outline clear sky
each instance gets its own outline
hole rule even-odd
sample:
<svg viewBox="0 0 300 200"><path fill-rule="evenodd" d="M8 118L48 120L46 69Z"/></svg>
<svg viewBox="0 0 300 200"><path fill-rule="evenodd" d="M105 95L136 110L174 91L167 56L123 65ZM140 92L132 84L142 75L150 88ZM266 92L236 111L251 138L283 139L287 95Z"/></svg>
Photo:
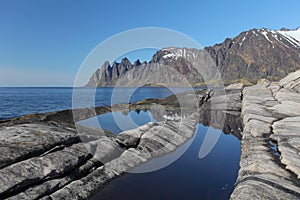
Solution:
<svg viewBox="0 0 300 200"><path fill-rule="evenodd" d="M162 27L176 30L190 36L203 46L207 46L222 42L226 37L233 37L248 29L266 27L272 29L279 29L283 27L294 29L300 25L300 0L258 0L244 1L238 0L208 1L196 0L174 1L153 0L149 1L137 0L84 0L0 0L0 86L72 86L76 73L84 59L92 49L102 41L115 34L129 29L143 27ZM141 60L151 58L142 55Z"/></svg>

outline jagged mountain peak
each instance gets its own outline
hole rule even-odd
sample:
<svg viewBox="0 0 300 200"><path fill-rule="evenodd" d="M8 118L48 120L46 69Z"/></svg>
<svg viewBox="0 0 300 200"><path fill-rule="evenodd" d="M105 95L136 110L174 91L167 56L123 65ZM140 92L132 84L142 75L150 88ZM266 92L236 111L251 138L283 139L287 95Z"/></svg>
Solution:
<svg viewBox="0 0 300 200"><path fill-rule="evenodd" d="M142 64L138 58L134 63L133 65L136 66L138 66Z"/></svg>
<svg viewBox="0 0 300 200"><path fill-rule="evenodd" d="M138 58L133 64L132 64L128 58L126 57L124 57L120 62L114 61L111 66L109 62L110 61L105 61L105 62L102 66L101 68L105 68L109 67L114 68L116 67L121 68L132 68L132 66L138 66L144 63L148 63L146 61L142 63L141 62Z"/></svg>
<svg viewBox="0 0 300 200"><path fill-rule="evenodd" d="M210 56L222 75L224 82L228 84L234 82L242 81L249 84L254 83L261 78L268 78L272 80L277 80L285 76L289 72L293 71L300 68L300 28L293 30L285 29L277 30L273 30L266 28L256 28L242 32L237 36L233 38L227 38L222 43L207 47L202 50L186 48L170 47L161 49L155 53L149 63L145 62L142 63L138 60L131 64L127 58L123 58L121 63L114 63L115 67L108 67L107 63L102 66L103 70L97 70L90 80L88 86L114 86L116 82L131 86L140 85L147 77L151 76L151 72L150 68L155 69L155 64L162 64L169 67L183 75L194 84L201 82L201 78L198 77L197 73L192 72L193 66L200 59L196 59L200 52L205 52ZM172 77L172 73L165 68L161 74L161 78ZM159 76L156 80L161 80Z"/></svg>
<svg viewBox="0 0 300 200"><path fill-rule="evenodd" d="M123 65L131 65L131 63L127 57L126 57L122 58L122 59L120 64Z"/></svg>
<svg viewBox="0 0 300 200"><path fill-rule="evenodd" d="M122 58L121 62L114 61L111 65L109 61L105 61L103 65L98 69L96 70L90 79L87 85L85 85L89 87L102 86L113 86L116 81L122 76L132 69L140 65L145 64L140 62L140 60L136 60L133 65L127 57L123 57L125 58Z"/></svg>
<svg viewBox="0 0 300 200"><path fill-rule="evenodd" d="M118 67L116 66L120 66L118 65L121 64L116 61L115 60L111 66L113 68Z"/></svg>
<svg viewBox="0 0 300 200"><path fill-rule="evenodd" d="M101 68L105 68L110 67L110 65L109 61L105 61L103 65L102 64Z"/></svg>

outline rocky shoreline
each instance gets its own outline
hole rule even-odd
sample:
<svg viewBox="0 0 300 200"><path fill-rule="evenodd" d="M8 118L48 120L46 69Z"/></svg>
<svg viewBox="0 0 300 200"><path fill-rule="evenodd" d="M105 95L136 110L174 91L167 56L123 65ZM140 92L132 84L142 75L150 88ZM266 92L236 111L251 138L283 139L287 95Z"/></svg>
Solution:
<svg viewBox="0 0 300 200"><path fill-rule="evenodd" d="M197 91L195 95L201 109L185 110L185 119L168 119L162 122L150 123L131 130L114 135L108 131L76 125L74 122L113 111L111 107L105 106L87 109L68 110L44 114L30 115L0 122L0 199L87 199L91 197L113 179L127 172L135 167L152 159L172 152L194 135L196 125L200 122L222 130L226 134L238 129L244 131L232 133L241 140L242 150L240 165L240 169L235 189L230 199L300 199L299 178L300 156L300 125L300 70L276 83L272 83L267 80L260 80L257 85L245 88L240 84L230 85L225 91ZM154 104L163 105L166 110L172 112L177 112L180 106L177 100L177 96L186 97L190 94L181 94L159 99L149 99L128 105L129 109L141 110L152 109ZM126 110L126 105L114 105L113 110ZM218 120L224 120L224 124L220 124Z"/></svg>
<svg viewBox="0 0 300 200"><path fill-rule="evenodd" d="M231 199L300 199L300 182L299 178L300 160L300 98L299 90L300 84L300 71L288 75L278 83L272 83L264 79L259 81L257 85L245 88L243 91L242 110L241 115L243 119L244 128L242 140L242 150L239 173L235 189L231 196ZM272 142L276 144L275 149L271 149Z"/></svg>

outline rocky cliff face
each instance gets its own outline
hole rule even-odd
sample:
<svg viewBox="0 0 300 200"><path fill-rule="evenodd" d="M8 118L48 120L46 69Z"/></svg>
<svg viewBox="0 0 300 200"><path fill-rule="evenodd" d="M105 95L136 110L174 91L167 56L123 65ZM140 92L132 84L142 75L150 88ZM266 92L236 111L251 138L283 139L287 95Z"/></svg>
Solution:
<svg viewBox="0 0 300 200"><path fill-rule="evenodd" d="M300 68L300 28L296 31L283 30L281 31L275 31L263 28L264 29L254 29L242 33L234 39L226 39L223 43L214 45L214 46L205 48L215 61L223 76L224 82L231 82L237 80L242 80L246 82L254 83L259 79L264 77L273 80L278 80L288 74L288 73Z"/></svg>
<svg viewBox="0 0 300 200"><path fill-rule="evenodd" d="M95 87L96 86L131 86L154 85L160 84L163 85L173 85L178 82L178 85L186 85L187 82L196 85L205 81L215 79L216 71L214 71L212 66L216 66L226 84L235 82L254 83L259 79L264 77L273 80L278 80L284 77L290 72L300 69L300 28L293 30L282 29L278 31L263 28L261 29L254 29L244 32L232 39L226 39L223 43L208 47L202 50L183 48L165 48L155 53L149 63L141 63L138 59L133 65L125 58L119 63L114 62L111 66L107 61L93 74L87 86Z"/></svg>

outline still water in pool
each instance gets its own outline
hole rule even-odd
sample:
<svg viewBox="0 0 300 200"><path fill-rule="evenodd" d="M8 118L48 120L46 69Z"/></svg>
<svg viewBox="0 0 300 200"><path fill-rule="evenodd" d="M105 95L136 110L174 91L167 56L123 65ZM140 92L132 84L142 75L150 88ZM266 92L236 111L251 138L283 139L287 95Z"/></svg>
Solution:
<svg viewBox="0 0 300 200"><path fill-rule="evenodd" d="M212 151L205 157L201 159L198 156L199 150L202 143L209 127L199 123L196 130L194 137L188 141L182 146L170 154L154 159L145 164L138 167L136 171L139 171L138 168L144 168L163 161L171 157L187 145L190 145L183 155L173 163L166 167L156 171L145 173L128 173L112 181L103 189L96 194L93 198L94 200L99 199L107 200L116 199L130 200L141 199L145 200L160 199L187 199L191 200L196 199L229 199L230 195L233 191L239 168L240 150L240 141L234 135L228 134L222 134ZM116 134L122 131L134 128L150 121L156 121L150 111L141 111L139 112L131 111L128 113L116 112L98 116L93 119L84 120L80 122L81 125L92 126L98 126L92 123L92 121L98 121L101 127L110 131ZM122 122L121 129L114 119Z"/></svg>

